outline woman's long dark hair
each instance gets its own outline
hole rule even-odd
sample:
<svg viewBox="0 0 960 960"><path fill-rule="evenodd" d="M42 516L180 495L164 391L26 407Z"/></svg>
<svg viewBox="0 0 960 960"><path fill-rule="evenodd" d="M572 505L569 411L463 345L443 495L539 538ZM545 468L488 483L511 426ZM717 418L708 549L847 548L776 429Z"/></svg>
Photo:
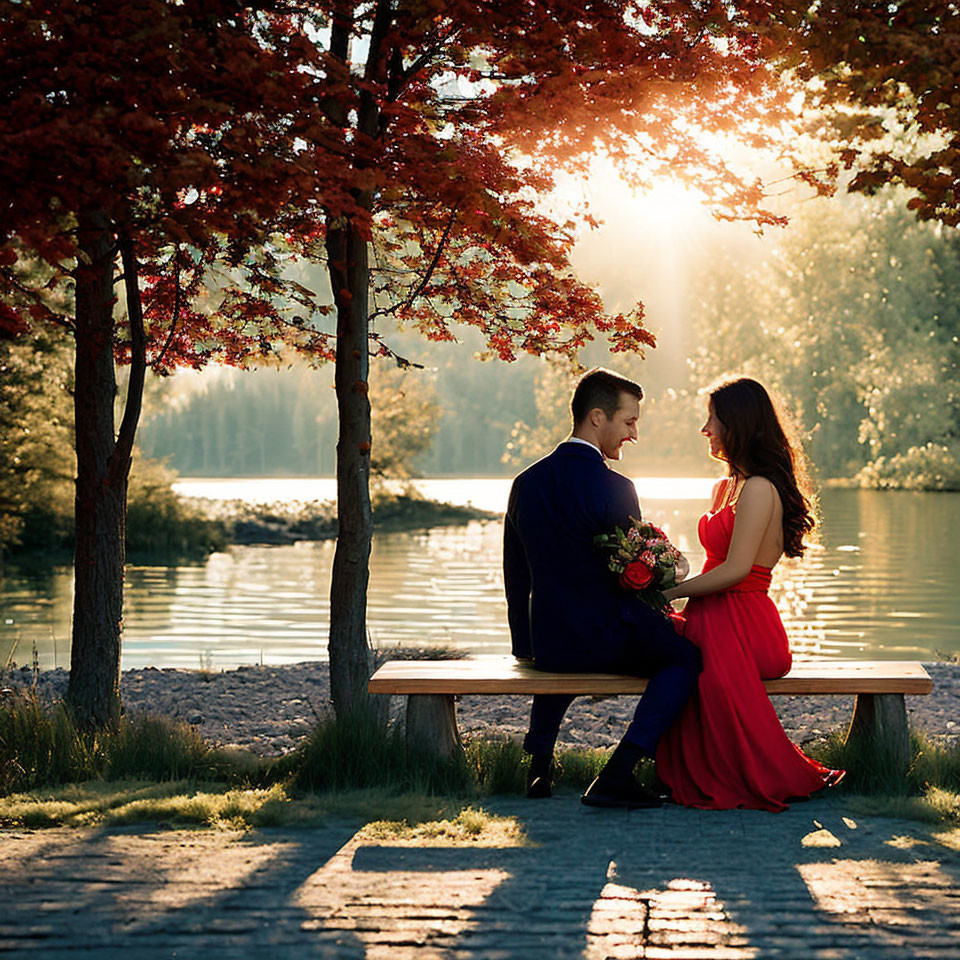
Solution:
<svg viewBox="0 0 960 960"><path fill-rule="evenodd" d="M722 383L710 391L713 409L723 428L721 443L731 476L763 476L772 482L780 495L783 511L784 553L789 557L800 557L806 549L802 539L815 526L805 472L785 432L769 395L761 384L749 378L739 378Z"/></svg>

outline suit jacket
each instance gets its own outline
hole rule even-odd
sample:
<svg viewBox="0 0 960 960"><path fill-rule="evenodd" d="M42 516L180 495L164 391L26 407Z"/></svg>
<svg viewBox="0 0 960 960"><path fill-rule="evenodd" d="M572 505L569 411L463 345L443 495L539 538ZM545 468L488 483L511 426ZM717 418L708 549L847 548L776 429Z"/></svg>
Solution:
<svg viewBox="0 0 960 960"><path fill-rule="evenodd" d="M563 442L553 452L524 471L513 481L505 520L503 567L513 654L519 657L533 657L537 666L549 670L616 671L637 645L674 632L667 620L620 586L607 564L608 555L593 545L594 536L628 526L631 518L640 518L640 508L634 484L608 467L599 451L580 442Z"/></svg>

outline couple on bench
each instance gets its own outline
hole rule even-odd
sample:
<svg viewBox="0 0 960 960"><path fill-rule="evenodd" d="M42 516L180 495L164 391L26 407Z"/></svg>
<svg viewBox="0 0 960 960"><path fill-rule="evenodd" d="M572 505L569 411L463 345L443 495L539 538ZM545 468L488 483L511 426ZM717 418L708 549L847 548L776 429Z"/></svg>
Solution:
<svg viewBox="0 0 960 960"><path fill-rule="evenodd" d="M605 463L621 459L624 442L637 442L641 385L601 368L585 374L572 396L573 435L514 479L505 520L504 571L513 654L546 671L622 673L650 678L627 731L581 800L591 806L629 808L655 807L668 799L684 805L717 809L740 807L775 810L839 781L843 774L806 757L786 736L762 682L786 674L792 660L783 624L767 592L772 569L781 556L799 557L814 523L791 446L767 392L758 382L743 378L724 383L711 392L703 432L715 459L725 462L728 474L715 485L711 509L699 520L698 535L707 555L702 573L663 591L665 598L690 597L682 617L650 606L618 581L594 540L618 527L625 531L641 513L634 484ZM531 756L527 795L532 798L550 797L553 751L563 717L574 697L563 695L535 695L524 748ZM656 761L657 786L647 790L634 776L635 765L645 756Z"/></svg>

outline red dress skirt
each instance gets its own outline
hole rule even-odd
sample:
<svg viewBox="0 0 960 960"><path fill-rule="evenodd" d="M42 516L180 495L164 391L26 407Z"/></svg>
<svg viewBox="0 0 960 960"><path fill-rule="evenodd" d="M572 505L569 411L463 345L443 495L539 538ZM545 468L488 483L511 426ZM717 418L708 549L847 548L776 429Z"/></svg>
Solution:
<svg viewBox="0 0 960 960"><path fill-rule="evenodd" d="M704 664L697 689L672 727L659 741L656 757L657 775L672 788L673 798L682 805L714 809L749 808L776 811L786 809L788 799L806 797L826 785L829 769L809 758L788 739L761 681L782 676L790 669L791 659L787 636L776 608L767 593L772 569L756 565L743 581L719 593L689 599L686 609L684 634L701 649ZM707 554L703 573L725 560L735 516L731 505L700 518L698 534Z"/></svg>

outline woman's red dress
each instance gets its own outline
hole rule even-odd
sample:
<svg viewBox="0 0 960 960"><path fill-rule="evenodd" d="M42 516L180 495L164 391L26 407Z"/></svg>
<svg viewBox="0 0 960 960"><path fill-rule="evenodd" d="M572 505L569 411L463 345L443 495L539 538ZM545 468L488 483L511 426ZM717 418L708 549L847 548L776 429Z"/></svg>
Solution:
<svg viewBox="0 0 960 960"><path fill-rule="evenodd" d="M657 774L672 790L674 801L684 805L712 809L749 808L776 811L786 809L788 799L806 797L826 785L829 769L804 755L787 737L761 681L787 674L792 661L787 636L776 608L767 593L772 569L754 564L746 579L722 592L689 599L685 611L685 635L700 648L704 662L698 689L684 708L675 724L659 741L656 757ZM703 573L725 560L733 529L734 511L732 504L700 518L698 533L707 555Z"/></svg>

